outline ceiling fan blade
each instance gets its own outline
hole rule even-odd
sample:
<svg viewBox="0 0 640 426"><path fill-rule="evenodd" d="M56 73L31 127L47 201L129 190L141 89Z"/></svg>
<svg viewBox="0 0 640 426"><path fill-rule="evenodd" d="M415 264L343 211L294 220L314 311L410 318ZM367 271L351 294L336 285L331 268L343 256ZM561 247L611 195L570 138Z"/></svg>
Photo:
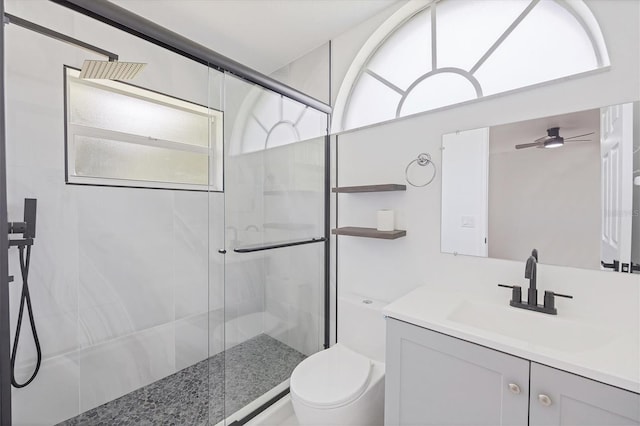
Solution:
<svg viewBox="0 0 640 426"><path fill-rule="evenodd" d="M547 140L551 138L549 136L545 136L540 138L539 138L534 141L534 143L542 143Z"/></svg>
<svg viewBox="0 0 640 426"><path fill-rule="evenodd" d="M590 139L578 139L566 140L565 138L565 142L582 142L593 141Z"/></svg>
<svg viewBox="0 0 640 426"><path fill-rule="evenodd" d="M528 143L515 145L515 149L521 149L539 146L543 146L544 144L544 142L534 142L532 143Z"/></svg>
<svg viewBox="0 0 640 426"><path fill-rule="evenodd" d="M577 135L569 137L563 138L566 140L570 139L574 139L580 137L591 135L595 133L596 132L592 132L590 133L579 135Z"/></svg>

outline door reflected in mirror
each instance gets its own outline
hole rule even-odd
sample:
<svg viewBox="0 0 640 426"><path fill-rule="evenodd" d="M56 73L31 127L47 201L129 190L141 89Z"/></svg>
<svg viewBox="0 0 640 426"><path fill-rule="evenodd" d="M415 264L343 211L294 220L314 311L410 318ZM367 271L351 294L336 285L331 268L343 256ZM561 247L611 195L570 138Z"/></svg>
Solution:
<svg viewBox="0 0 640 426"><path fill-rule="evenodd" d="M520 122L453 133L443 135L441 252L524 261L534 247L538 249L541 263L591 269L628 270L635 266L640 271L640 110L636 102Z"/></svg>

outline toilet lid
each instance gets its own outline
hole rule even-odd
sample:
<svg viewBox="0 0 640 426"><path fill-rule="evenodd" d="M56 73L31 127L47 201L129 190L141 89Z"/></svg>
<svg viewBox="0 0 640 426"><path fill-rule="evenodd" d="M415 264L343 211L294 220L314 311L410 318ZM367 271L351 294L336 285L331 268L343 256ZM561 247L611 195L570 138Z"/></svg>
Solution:
<svg viewBox="0 0 640 426"><path fill-rule="evenodd" d="M358 398L364 391L368 385L371 368L371 361L366 357L351 350L340 344L336 344L331 348L315 354L301 362L296 368L291 376L290 387L292 393L306 404L315 407L334 407L348 404Z"/></svg>

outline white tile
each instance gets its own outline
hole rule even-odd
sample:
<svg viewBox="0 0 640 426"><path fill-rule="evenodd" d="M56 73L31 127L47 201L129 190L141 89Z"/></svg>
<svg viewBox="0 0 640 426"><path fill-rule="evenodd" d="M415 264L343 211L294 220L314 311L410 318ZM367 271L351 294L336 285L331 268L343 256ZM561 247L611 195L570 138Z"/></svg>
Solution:
<svg viewBox="0 0 640 426"><path fill-rule="evenodd" d="M227 310L227 319L232 319L236 317L256 312L262 312L264 305L264 263L261 252L255 253L227 253L226 258L224 279L225 291L225 307Z"/></svg>
<svg viewBox="0 0 640 426"><path fill-rule="evenodd" d="M34 303L34 318L43 356L46 359L70 353L76 349L78 337L77 332L77 314L74 312L63 312L55 314L41 315L38 311L39 305ZM31 369L35 366L36 358L36 351L32 332L30 326L28 315L25 307L25 311L23 318L22 326L16 359L16 366L22 368ZM11 334L11 342L13 343L15 332L15 323L12 323ZM17 310L19 302L12 302L12 309Z"/></svg>
<svg viewBox="0 0 640 426"><path fill-rule="evenodd" d="M220 324L212 331L217 332L224 326L224 330L225 348L227 349L254 337L264 332L264 321L263 312L260 311L239 316L235 318L226 320L224 324Z"/></svg>
<svg viewBox="0 0 640 426"><path fill-rule="evenodd" d="M80 408L82 412L124 395L169 375L175 371L174 326L172 324L155 328L84 349L78 352L80 393Z"/></svg>
<svg viewBox="0 0 640 426"><path fill-rule="evenodd" d="M17 426L52 425L80 414L79 403L79 368L75 354L71 354L43 360L38 376L31 384L24 388L18 389L12 388L12 410L13 424ZM31 375L31 369L17 369L19 378Z"/></svg>
<svg viewBox="0 0 640 426"><path fill-rule="evenodd" d="M224 323L225 319L225 308L220 308L209 312L208 317L209 325L208 330L209 356L212 356L225 350L225 327Z"/></svg>
<svg viewBox="0 0 640 426"><path fill-rule="evenodd" d="M77 262L77 242L75 222L75 209L69 195L65 190L62 176L57 170L43 169L35 175L32 170L19 167L7 167L8 186L9 220L14 221L22 220L24 197L38 199L35 243L32 249L29 276L29 285L35 319L41 340L44 356L49 357L74 350L78 347L76 324L77 320L77 287L78 283ZM22 282L17 248L11 248L9 252L9 270L16 280L10 287L11 329L15 329ZM30 342L30 332L28 323L23 323L23 330L27 344L20 344L18 360L30 359L34 354L33 346ZM17 234L11 238L20 238Z"/></svg>
<svg viewBox="0 0 640 426"><path fill-rule="evenodd" d="M173 237L173 200L169 191L122 188L83 187L77 189L80 262L79 269L80 281L79 290L80 321L86 328L81 328L83 345L96 343L139 330L170 322L174 320ZM97 326L96 321L109 322ZM91 318L84 317L93 311Z"/></svg>
<svg viewBox="0 0 640 426"><path fill-rule="evenodd" d="M55 168L60 171L64 171L64 103L63 99L64 89L61 78L63 64L74 64L77 48L49 38L45 38L34 32L28 32L16 26L7 28L5 54L7 61L6 85L7 107L7 156L8 164L36 168ZM25 55L25 46L28 46L29 53Z"/></svg>
<svg viewBox="0 0 640 426"><path fill-rule="evenodd" d="M177 371L188 367L209 357L209 332L208 328L209 316L205 311L205 313L182 319L175 322L175 370Z"/></svg>
<svg viewBox="0 0 640 426"><path fill-rule="evenodd" d="M173 246L174 285L175 303L175 318L178 319L206 312L208 308L207 296L208 292L208 283L209 227L215 225L213 216L211 225L209 223L209 204L209 194L205 192L174 191L173 221L174 225Z"/></svg>
<svg viewBox="0 0 640 426"><path fill-rule="evenodd" d="M295 305L285 304L270 298L267 301L267 313L278 319L278 327L268 331L267 334L306 355L312 354L316 352L320 349L320 344L323 332L321 328L322 322L320 316L299 310Z"/></svg>

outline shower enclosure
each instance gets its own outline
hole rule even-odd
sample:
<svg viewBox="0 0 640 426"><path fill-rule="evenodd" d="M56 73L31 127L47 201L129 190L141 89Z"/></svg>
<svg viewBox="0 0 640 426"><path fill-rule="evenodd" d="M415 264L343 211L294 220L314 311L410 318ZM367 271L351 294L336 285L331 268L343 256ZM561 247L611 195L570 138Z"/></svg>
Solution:
<svg viewBox="0 0 640 426"><path fill-rule="evenodd" d="M110 21L123 21L142 38L68 8L83 1L4 1L5 11L49 30L42 32L9 23L4 29L7 210L10 222L20 219L25 197L38 199L38 228L33 247L29 279L34 318L42 350L42 365L34 381L24 388L2 389L3 397L10 391L13 425L93 424L243 424L246 418L287 392L289 375L301 360L327 345L327 246L328 148L326 106L214 54L190 44L161 29L102 2L93 2ZM122 59L148 64L132 81L82 79L79 71L85 59L104 60L100 50L114 52ZM15 374L19 383L32 375L37 358L31 331L25 322L16 354ZM8 251L9 274L16 277L9 287L10 337L14 338L21 285L17 253ZM6 353L1 353L2 377L6 374ZM8 413L4 404L0 414L5 425ZM71 39L55 37L57 31Z"/></svg>

